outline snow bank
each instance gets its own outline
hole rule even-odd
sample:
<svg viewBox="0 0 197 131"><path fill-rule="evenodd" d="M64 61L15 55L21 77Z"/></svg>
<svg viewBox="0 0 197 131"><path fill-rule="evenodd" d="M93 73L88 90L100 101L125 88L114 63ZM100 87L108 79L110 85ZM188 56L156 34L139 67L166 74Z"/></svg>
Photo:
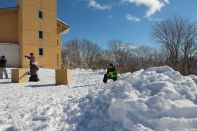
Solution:
<svg viewBox="0 0 197 131"><path fill-rule="evenodd" d="M126 88L126 91L124 90L119 97L117 97L113 98L108 111L112 120L117 121L122 121L123 127L128 130L175 130L179 131L186 129L197 129L197 104L196 106L197 88L196 81L197 77L193 76L185 77L181 76L179 72L174 71L168 67L160 67L158 68L151 68L146 70L142 70L133 74L132 77L128 78L121 83L127 83L126 85L120 83L119 88ZM124 98L119 98L124 95Z"/></svg>
<svg viewBox="0 0 197 131"><path fill-rule="evenodd" d="M107 131L109 130L114 131L125 130L134 131L155 130L159 131L166 130L171 130L176 131L197 129L197 105L196 100L197 94L197 77L193 76L183 77L180 73L175 71L169 67L166 66L162 67L156 67L150 68L146 70L141 70L132 74L128 73L120 76L118 81L114 83L107 84L104 90L97 97L91 93L87 95L86 101L89 100L88 105L86 102L87 107L83 107L84 110L79 122L78 122L76 130L90 131L93 130L103 130Z"/></svg>
<svg viewBox="0 0 197 131"><path fill-rule="evenodd" d="M73 81L72 85L66 86L54 86L54 71L43 69L39 71L41 81L37 83L11 84L6 80L0 80L0 130L8 131L9 130L17 131L24 130L47 130L54 131L58 130L75 131L142 131L153 131L151 130L161 131L174 130L172 131L193 130L197 130L197 77L193 75L185 77L180 74L169 67L165 66L161 67L153 67L146 70L142 70L132 73L121 74L116 82L109 81L106 85L102 83L102 78L105 72L104 70L93 71L93 70L76 69L71 71L71 76Z"/></svg>

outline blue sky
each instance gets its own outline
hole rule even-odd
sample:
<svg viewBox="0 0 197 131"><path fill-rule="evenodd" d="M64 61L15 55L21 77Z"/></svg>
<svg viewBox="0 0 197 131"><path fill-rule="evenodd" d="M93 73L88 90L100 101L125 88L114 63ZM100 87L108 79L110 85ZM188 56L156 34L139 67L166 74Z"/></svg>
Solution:
<svg viewBox="0 0 197 131"><path fill-rule="evenodd" d="M156 21L160 21L175 15L182 16L192 21L193 22L197 22L197 0L57 0L57 8L58 6L57 16L72 27L68 34L63 36L62 40L63 44L66 41L74 38L83 39L83 38L88 39L98 44L103 48L107 48L107 42L111 40L120 40L137 45L145 45L155 47L155 45L151 38L150 34L152 27ZM15 5L15 0L0 0L0 7L13 6Z"/></svg>

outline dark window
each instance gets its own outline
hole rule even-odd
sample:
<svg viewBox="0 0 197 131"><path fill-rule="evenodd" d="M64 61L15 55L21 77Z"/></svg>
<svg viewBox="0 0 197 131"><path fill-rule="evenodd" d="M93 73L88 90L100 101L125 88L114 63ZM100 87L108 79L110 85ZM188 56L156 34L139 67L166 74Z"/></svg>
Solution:
<svg viewBox="0 0 197 131"><path fill-rule="evenodd" d="M38 13L39 18L42 19L43 17L43 13L44 12L40 11Z"/></svg>
<svg viewBox="0 0 197 131"><path fill-rule="evenodd" d="M43 31L39 31L39 38L42 39L43 39Z"/></svg>
<svg viewBox="0 0 197 131"><path fill-rule="evenodd" d="M42 55L40 56L44 55L43 48L39 48L39 55Z"/></svg>

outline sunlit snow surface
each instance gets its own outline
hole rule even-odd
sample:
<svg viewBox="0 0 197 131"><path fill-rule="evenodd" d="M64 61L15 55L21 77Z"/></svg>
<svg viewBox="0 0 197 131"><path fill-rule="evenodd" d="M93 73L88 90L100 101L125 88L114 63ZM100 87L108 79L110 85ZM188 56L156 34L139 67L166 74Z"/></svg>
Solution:
<svg viewBox="0 0 197 131"><path fill-rule="evenodd" d="M166 66L162 66L164 67L150 68L146 70L141 70L134 73L129 73L121 74L116 82L110 80L107 84L103 84L102 80L105 70L98 70L96 71L80 69L71 70L72 84L65 86L64 85L56 86L55 81L54 70L40 69L38 73L41 81L37 83L32 82L21 84L12 84L9 79L0 80L0 131L35 131L39 130L48 131L153 131L170 131L197 130L197 77L193 75L185 77L179 73Z"/></svg>

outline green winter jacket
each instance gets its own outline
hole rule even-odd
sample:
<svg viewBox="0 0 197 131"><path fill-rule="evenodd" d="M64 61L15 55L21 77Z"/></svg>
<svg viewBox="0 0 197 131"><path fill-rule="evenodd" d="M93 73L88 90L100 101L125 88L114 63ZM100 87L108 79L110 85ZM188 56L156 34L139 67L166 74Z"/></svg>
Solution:
<svg viewBox="0 0 197 131"><path fill-rule="evenodd" d="M108 68L107 73L107 77L113 79L113 78L117 78L117 73L115 67L113 68Z"/></svg>

